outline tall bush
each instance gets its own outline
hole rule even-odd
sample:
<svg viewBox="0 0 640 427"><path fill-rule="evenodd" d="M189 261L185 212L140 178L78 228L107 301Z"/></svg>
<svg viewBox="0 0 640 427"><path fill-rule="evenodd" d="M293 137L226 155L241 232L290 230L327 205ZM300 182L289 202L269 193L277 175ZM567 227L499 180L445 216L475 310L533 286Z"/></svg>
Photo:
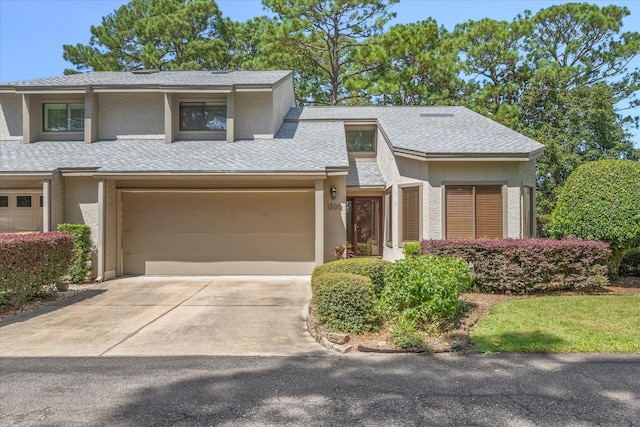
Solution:
<svg viewBox="0 0 640 427"><path fill-rule="evenodd" d="M620 269L620 275L630 277L640 277L640 248L636 248L627 252L624 257L621 264Z"/></svg>
<svg viewBox="0 0 640 427"><path fill-rule="evenodd" d="M550 239L506 239L502 240L455 239L451 240L426 240L421 242L421 253L443 256L452 256L460 258L468 262L471 268L474 289L483 292L523 293L550 290L577 290L604 286L608 283L607 276L610 251L607 244L602 242L585 241L577 239L556 240Z"/></svg>
<svg viewBox="0 0 640 427"><path fill-rule="evenodd" d="M464 261L450 257L441 257L430 255L416 257L410 257L388 265L385 269L385 286L380 298L379 305L381 311L387 319L394 323L402 322L414 322L423 327L439 323L455 316L460 306L459 295L471 286L471 276L468 266Z"/></svg>
<svg viewBox="0 0 640 427"><path fill-rule="evenodd" d="M315 268L312 274L312 287L316 278L328 273L345 273L361 275L369 278L371 282L374 296L378 296L382 290L384 283L384 267L390 263L382 259L372 258L350 258L330 262L319 266Z"/></svg>
<svg viewBox="0 0 640 427"><path fill-rule="evenodd" d="M312 302L321 321L331 330L358 334L374 330L380 325L374 310L371 280L364 276L345 273L327 273L315 278L313 285L313 291Z"/></svg>
<svg viewBox="0 0 640 427"><path fill-rule="evenodd" d="M53 232L51 233L25 234L0 234L0 296L2 304L19 304L27 301L42 290L43 286L58 282L68 270L72 257L73 235Z"/></svg>
<svg viewBox="0 0 640 427"><path fill-rule="evenodd" d="M561 192L551 217L550 232L554 238L573 237L589 240L599 240L609 243L612 250L610 265L610 277L615 282L618 278L619 266L626 252L632 248L640 246L640 163L626 160L604 160L585 164L577 168L568 178Z"/></svg>
<svg viewBox="0 0 640 427"><path fill-rule="evenodd" d="M89 262L91 251L90 226L82 224L59 224L57 228L58 232L71 233L74 235L73 253L73 259L71 265L67 274L72 282L80 282L84 281L89 270Z"/></svg>

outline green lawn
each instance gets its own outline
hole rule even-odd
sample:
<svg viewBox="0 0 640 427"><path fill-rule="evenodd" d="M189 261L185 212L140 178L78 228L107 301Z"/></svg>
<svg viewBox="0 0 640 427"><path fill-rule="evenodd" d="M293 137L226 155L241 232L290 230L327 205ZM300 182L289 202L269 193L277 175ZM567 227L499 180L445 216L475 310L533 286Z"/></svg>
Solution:
<svg viewBox="0 0 640 427"><path fill-rule="evenodd" d="M480 352L619 352L627 353L640 352L640 296L550 296L508 301L498 304L471 329L472 342Z"/></svg>

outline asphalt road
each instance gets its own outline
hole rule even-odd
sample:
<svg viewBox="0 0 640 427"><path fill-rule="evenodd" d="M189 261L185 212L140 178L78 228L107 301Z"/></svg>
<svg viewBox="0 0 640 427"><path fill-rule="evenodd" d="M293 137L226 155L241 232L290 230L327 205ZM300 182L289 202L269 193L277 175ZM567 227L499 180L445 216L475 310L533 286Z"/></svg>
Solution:
<svg viewBox="0 0 640 427"><path fill-rule="evenodd" d="M342 356L280 357L189 357L138 358L118 357L86 358L0 358L0 424L7 425L67 426L72 425L144 426L239 425L374 425L573 426L640 426L640 356L554 355L481 355L451 356L358 354Z"/></svg>

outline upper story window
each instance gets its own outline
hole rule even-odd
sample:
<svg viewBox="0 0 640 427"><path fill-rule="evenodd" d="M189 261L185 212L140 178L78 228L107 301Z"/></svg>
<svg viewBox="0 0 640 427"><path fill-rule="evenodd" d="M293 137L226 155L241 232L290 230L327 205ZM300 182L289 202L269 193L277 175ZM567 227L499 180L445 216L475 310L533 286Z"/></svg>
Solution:
<svg viewBox="0 0 640 427"><path fill-rule="evenodd" d="M217 103L195 102L184 102L180 104L180 131L226 131L226 126L227 110L225 104Z"/></svg>
<svg viewBox="0 0 640 427"><path fill-rule="evenodd" d="M376 149L376 126L350 126L345 129L347 148L348 153L375 153Z"/></svg>
<svg viewBox="0 0 640 427"><path fill-rule="evenodd" d="M43 129L46 132L71 132L84 130L84 103L43 103L43 114L44 118Z"/></svg>

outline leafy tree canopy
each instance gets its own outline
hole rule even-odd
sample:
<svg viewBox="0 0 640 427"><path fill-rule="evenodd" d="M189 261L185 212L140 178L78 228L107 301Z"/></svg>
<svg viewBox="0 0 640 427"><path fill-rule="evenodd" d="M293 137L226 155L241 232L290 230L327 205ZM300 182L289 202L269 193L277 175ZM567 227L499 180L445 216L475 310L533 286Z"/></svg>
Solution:
<svg viewBox="0 0 640 427"><path fill-rule="evenodd" d="M553 237L576 237L589 240L601 240L610 243L613 251L612 260L612 276L616 279L619 265L625 252L632 248L640 246L640 163L623 160L602 160L585 164L575 169L568 179L562 191L552 214L550 228Z"/></svg>
<svg viewBox="0 0 640 427"><path fill-rule="evenodd" d="M366 89L370 81L361 77L373 69L377 47L369 42L376 36L383 32L385 24L395 16L388 8L399 0L263 0L263 4L277 15L278 25L267 41L268 63L285 64L302 74L298 88L300 102L305 103L335 105L347 103L358 103L358 98L366 97Z"/></svg>
<svg viewBox="0 0 640 427"><path fill-rule="evenodd" d="M63 45L63 58L76 66L76 70L66 70L67 73L87 71L118 71L130 69L193 70L226 68L229 63L229 50L227 44L223 38L228 22L223 19L216 3L208 0L133 0L102 19L101 25L91 27L91 36L89 44Z"/></svg>

